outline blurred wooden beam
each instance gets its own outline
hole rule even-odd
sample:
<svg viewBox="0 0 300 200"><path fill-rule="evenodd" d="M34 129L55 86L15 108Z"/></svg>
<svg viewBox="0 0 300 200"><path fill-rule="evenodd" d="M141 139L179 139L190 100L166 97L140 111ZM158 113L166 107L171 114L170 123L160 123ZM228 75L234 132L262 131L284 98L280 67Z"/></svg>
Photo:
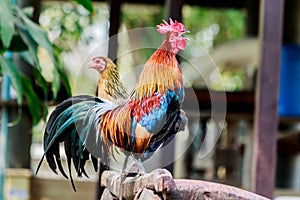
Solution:
<svg viewBox="0 0 300 200"><path fill-rule="evenodd" d="M195 89L190 89L186 90L185 97L183 104L183 109L188 112L192 112L195 111L195 98L197 99L199 107L201 111L201 116L205 116L205 113L211 114L211 104L212 98L216 106L222 106L224 103L224 97L223 99L224 92L222 91L205 90L199 89L193 88ZM241 114L252 115L254 112L254 91L242 91L238 92L225 92L226 98L226 109L227 115L237 114Z"/></svg>
<svg viewBox="0 0 300 200"><path fill-rule="evenodd" d="M276 146L276 139L278 115L277 109L278 111L279 84L280 62L281 53L282 33L283 12L284 0L261 0L260 20L261 54L261 59L258 77L258 87L256 91L256 103L254 125L254 141L253 164L252 179L253 177L253 186L254 192L261 195L272 199L274 190L275 180Z"/></svg>

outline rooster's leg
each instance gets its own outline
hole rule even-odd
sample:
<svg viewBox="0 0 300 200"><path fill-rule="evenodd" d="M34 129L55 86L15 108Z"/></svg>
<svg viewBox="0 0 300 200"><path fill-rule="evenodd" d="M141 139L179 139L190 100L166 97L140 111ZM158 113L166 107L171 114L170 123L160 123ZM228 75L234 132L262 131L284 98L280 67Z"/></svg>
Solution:
<svg viewBox="0 0 300 200"><path fill-rule="evenodd" d="M140 176L141 175L143 175L147 173L147 172L141 160L142 159L138 159L134 158L135 161L139 169Z"/></svg>
<svg viewBox="0 0 300 200"><path fill-rule="evenodd" d="M125 171L127 164L129 156L130 155L126 155L124 160L122 169L120 177L120 183L119 190L120 188L119 192L120 190L119 195L119 199L122 200L123 196L123 183L125 180L127 176L127 172Z"/></svg>
<svg viewBox="0 0 300 200"><path fill-rule="evenodd" d="M125 169L128 169L128 171L131 176L142 175L146 174L147 172L141 160L142 159L138 159L132 154L131 158L133 159L131 164Z"/></svg>

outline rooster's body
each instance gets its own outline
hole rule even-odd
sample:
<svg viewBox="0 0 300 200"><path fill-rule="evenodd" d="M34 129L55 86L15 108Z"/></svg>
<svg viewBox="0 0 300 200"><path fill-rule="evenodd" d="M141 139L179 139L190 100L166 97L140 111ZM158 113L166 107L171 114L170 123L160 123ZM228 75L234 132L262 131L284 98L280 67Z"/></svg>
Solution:
<svg viewBox="0 0 300 200"><path fill-rule="evenodd" d="M72 97L58 105L48 120L44 138L44 145L45 155L51 169L56 172L56 163L61 172L67 177L63 170L60 162L59 143L64 141L70 176L71 172L70 168L72 159L79 177L80 175L86 174L84 168L85 162L91 157L96 170L97 168L97 158L102 159L109 155L113 157L113 149L117 147L123 151L126 156L132 155L136 159L144 160L173 137L185 122L185 118L184 113L180 110L182 102L184 98L184 92L181 69L179 64L176 59L177 52L184 49L186 44L182 34L186 31L184 27L181 23L171 21L170 25L165 23L158 26L158 32L162 34L168 34L162 45L153 54L147 61L141 74L136 87L128 99L122 83L112 81L111 84L115 84L117 88L109 90L106 88L107 81L99 80L98 87L98 97L84 95ZM104 77L104 73L100 76Z"/></svg>

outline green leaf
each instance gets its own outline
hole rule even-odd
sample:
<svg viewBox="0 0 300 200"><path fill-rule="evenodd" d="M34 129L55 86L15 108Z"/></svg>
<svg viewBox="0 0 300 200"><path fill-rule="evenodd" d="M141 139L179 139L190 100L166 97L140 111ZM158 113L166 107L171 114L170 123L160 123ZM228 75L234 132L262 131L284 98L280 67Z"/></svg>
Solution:
<svg viewBox="0 0 300 200"><path fill-rule="evenodd" d="M37 44L34 40L29 33L24 30L20 30L22 31L19 31L19 34L28 47L28 51L22 52L21 55L24 59L27 62L31 65L34 66L35 72L36 77L38 82L40 83L46 97L47 95L47 87L46 82L44 78L41 73L42 70L40 64L38 56L38 48ZM59 73L58 68L56 65L53 72L54 74L54 78L52 82L53 99L55 99L59 90L60 86L60 77Z"/></svg>
<svg viewBox="0 0 300 200"><path fill-rule="evenodd" d="M0 3L0 11L1 15L0 20L0 36L3 44L5 48L9 47L10 44L14 33L14 19L12 11L11 1L9 0L1 0Z"/></svg>
<svg viewBox="0 0 300 200"><path fill-rule="evenodd" d="M64 86L66 90L68 96L72 96L72 93L70 85L68 78L65 73L61 70L60 69L58 70L60 77L60 81L61 79L62 83Z"/></svg>
<svg viewBox="0 0 300 200"><path fill-rule="evenodd" d="M30 51L22 51L24 52L20 52L21 57L29 64L32 66L34 66L35 61L33 60L29 52Z"/></svg>
<svg viewBox="0 0 300 200"><path fill-rule="evenodd" d="M92 13L94 12L94 7L93 9L92 1L90 0L75 0L78 4L82 5L85 9Z"/></svg>
<svg viewBox="0 0 300 200"><path fill-rule="evenodd" d="M20 34L25 43L29 46L29 50L31 58L35 61L39 70L40 66L37 55L37 45L41 46L47 50L50 56L55 67L54 70L54 79L52 82L52 87L54 99L55 99L59 90L60 86L60 81L58 77L59 77L59 73L57 70L57 64L56 60L54 56L52 45L45 30L42 29L42 28L32 21L26 16L24 14L18 7L15 8L18 14L21 18L24 23L24 27L25 27L27 32L20 30Z"/></svg>
<svg viewBox="0 0 300 200"><path fill-rule="evenodd" d="M45 97L47 96L47 86L46 81L42 75L41 72L42 71L39 60L38 55L38 49L37 44L33 39L29 33L24 30L23 30L19 32L20 35L23 40L27 45L29 47L27 51L22 52L21 55L26 62L33 66L35 76L37 81L40 85L43 90Z"/></svg>
<svg viewBox="0 0 300 200"><path fill-rule="evenodd" d="M29 110L33 119L33 125L36 125L40 120L42 116L41 106L41 102L39 98L35 92L33 88L32 82L28 77L22 76L21 75L21 79L25 97L27 101L29 108Z"/></svg>
<svg viewBox="0 0 300 200"><path fill-rule="evenodd" d="M6 74L10 77L12 86L16 92L17 94L17 101L20 106L22 102L23 89L22 86L21 78L18 70L14 63L12 62L8 59L2 56L0 56L0 64L2 69L2 73L5 74Z"/></svg>
<svg viewBox="0 0 300 200"><path fill-rule="evenodd" d="M35 42L39 45L46 49L49 53L54 62L55 61L54 59L52 45L49 39L46 31L42 29L39 25L35 23L24 14L20 8L16 7L15 8L19 16L22 20L26 29Z"/></svg>
<svg viewBox="0 0 300 200"><path fill-rule="evenodd" d="M22 8L23 13L27 16L30 17L32 17L33 16L34 8L33 6L29 6Z"/></svg>
<svg viewBox="0 0 300 200"><path fill-rule="evenodd" d="M39 85L42 89L44 94L44 99L47 100L48 98L48 89L47 82L40 71L36 69L34 69L34 74L35 78Z"/></svg>
<svg viewBox="0 0 300 200"><path fill-rule="evenodd" d="M42 77L41 71L36 68L33 68L34 75L35 79L43 91L44 95L44 113L44 117L46 117L48 112L47 108L48 90L47 82L43 76ZM30 56L28 51L25 51L20 54L23 59L28 63L31 65L35 64L33 63L35 62L31 60L31 56Z"/></svg>
<svg viewBox="0 0 300 200"><path fill-rule="evenodd" d="M28 34L27 30L21 30L20 29L19 34L24 42L28 47L28 53L27 55L29 56L28 60L30 60L30 64L35 67L39 70L41 70L40 61L39 63L38 55L37 44L33 39L29 33Z"/></svg>

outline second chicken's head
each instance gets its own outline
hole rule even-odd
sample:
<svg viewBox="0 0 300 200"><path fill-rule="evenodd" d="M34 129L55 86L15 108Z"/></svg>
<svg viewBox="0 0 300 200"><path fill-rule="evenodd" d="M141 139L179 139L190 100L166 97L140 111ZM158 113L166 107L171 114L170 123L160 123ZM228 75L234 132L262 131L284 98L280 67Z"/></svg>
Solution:
<svg viewBox="0 0 300 200"><path fill-rule="evenodd" d="M100 56L92 58L90 62L88 63L88 67L91 68L95 69L96 70L100 73L102 73L105 69L107 65L107 59L103 57Z"/></svg>

